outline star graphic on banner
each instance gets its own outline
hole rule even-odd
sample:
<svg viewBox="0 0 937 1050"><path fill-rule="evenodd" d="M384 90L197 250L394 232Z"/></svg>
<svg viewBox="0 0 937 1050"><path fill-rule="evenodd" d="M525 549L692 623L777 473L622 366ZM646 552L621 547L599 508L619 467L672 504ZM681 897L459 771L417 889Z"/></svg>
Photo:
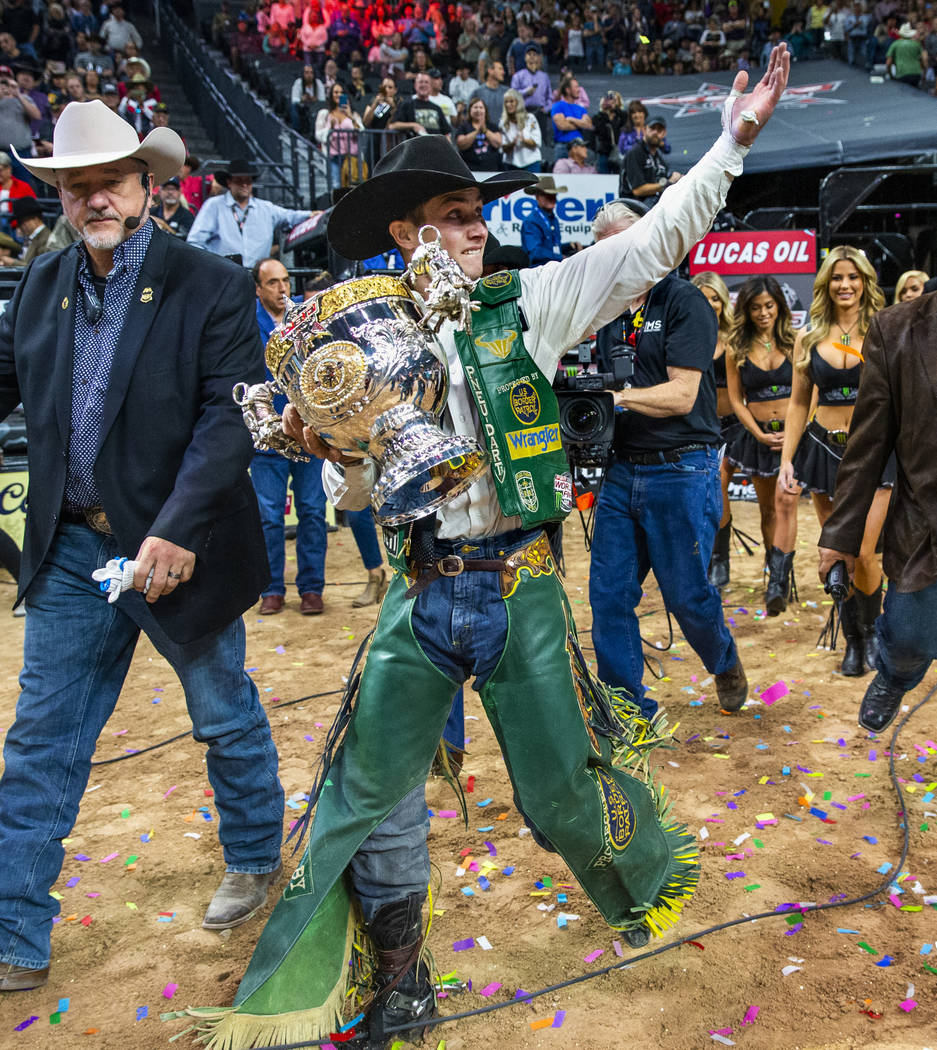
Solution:
<svg viewBox="0 0 937 1050"><path fill-rule="evenodd" d="M720 111L729 93L728 85L703 82L697 91L683 94L670 94L640 99L646 106L664 108L675 118L692 116L707 112ZM831 81L810 85L788 86L777 107L800 109L819 104L844 104L849 100L829 97L842 86L843 81Z"/></svg>

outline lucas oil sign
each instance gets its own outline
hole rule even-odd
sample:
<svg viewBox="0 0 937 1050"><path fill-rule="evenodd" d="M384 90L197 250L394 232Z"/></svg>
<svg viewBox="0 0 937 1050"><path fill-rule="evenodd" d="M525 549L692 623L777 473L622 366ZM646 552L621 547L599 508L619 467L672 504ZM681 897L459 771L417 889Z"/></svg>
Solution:
<svg viewBox="0 0 937 1050"><path fill-rule="evenodd" d="M742 284L753 276L770 275L777 280L792 311L794 327L800 327L805 323L812 296L813 281L816 273L816 235L810 230L710 233L690 249L689 264L691 276L706 271L713 271L722 276L728 286L733 303Z"/></svg>

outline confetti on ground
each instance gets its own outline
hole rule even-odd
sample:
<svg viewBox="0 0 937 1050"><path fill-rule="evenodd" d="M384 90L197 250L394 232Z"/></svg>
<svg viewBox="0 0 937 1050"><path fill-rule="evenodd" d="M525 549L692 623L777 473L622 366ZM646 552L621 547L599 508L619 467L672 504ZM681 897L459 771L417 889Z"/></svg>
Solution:
<svg viewBox="0 0 937 1050"><path fill-rule="evenodd" d="M785 696L789 695L789 689L787 685L784 681L778 681L758 694L757 694L765 705L770 706Z"/></svg>
<svg viewBox="0 0 937 1050"><path fill-rule="evenodd" d="M584 958L584 962L588 963L592 963L602 955L604 954L604 949L597 949L587 954Z"/></svg>
<svg viewBox="0 0 937 1050"><path fill-rule="evenodd" d="M164 988L162 992L163 997L168 1000L172 999L178 988L178 984L174 983L169 983Z"/></svg>
<svg viewBox="0 0 937 1050"><path fill-rule="evenodd" d="M489 997L499 990L503 985L499 982L494 982L480 990L479 994L484 997Z"/></svg>
<svg viewBox="0 0 937 1050"><path fill-rule="evenodd" d="M14 1031L23 1031L39 1019L38 1015L33 1015L14 1027Z"/></svg>
<svg viewBox="0 0 937 1050"><path fill-rule="evenodd" d="M752 1005L747 1010L742 1021L742 1025L748 1025L754 1023L755 1019L756 1019L760 1009L758 1006Z"/></svg>
<svg viewBox="0 0 937 1050"><path fill-rule="evenodd" d="M467 938L465 939L454 942L452 947L454 951L462 951L470 949L475 946L475 940L472 938Z"/></svg>

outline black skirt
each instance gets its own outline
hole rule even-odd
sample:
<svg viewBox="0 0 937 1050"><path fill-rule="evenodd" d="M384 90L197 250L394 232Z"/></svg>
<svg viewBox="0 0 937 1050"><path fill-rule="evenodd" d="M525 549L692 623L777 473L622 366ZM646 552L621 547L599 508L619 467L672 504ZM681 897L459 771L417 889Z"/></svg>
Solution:
<svg viewBox="0 0 937 1050"><path fill-rule="evenodd" d="M830 438L829 431L812 419L807 426L793 458L794 476L805 492L825 494L833 497L839 465L845 451L845 444L839 444ZM893 452L886 465L879 483L879 488L893 488L896 476L896 458Z"/></svg>
<svg viewBox="0 0 937 1050"><path fill-rule="evenodd" d="M773 449L761 442L746 428L739 423L737 432L725 453L727 459L743 474L768 477L776 476L779 471L781 454L780 449ZM759 424L766 433L771 429L768 424Z"/></svg>
<svg viewBox="0 0 937 1050"><path fill-rule="evenodd" d="M726 453L731 446L733 441L737 436L740 430L744 429L733 412L719 418L721 436L721 440L726 449Z"/></svg>

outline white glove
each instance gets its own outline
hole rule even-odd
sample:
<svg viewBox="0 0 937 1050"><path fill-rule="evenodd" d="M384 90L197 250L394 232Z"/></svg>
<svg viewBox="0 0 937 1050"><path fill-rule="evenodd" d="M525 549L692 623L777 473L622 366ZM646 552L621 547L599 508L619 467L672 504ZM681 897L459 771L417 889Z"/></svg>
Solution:
<svg viewBox="0 0 937 1050"><path fill-rule="evenodd" d="M124 557L109 559L105 567L94 570L91 578L97 582L102 593L107 595L109 604L116 602L121 593L133 588L133 581L137 563ZM150 583L147 579L147 588Z"/></svg>

